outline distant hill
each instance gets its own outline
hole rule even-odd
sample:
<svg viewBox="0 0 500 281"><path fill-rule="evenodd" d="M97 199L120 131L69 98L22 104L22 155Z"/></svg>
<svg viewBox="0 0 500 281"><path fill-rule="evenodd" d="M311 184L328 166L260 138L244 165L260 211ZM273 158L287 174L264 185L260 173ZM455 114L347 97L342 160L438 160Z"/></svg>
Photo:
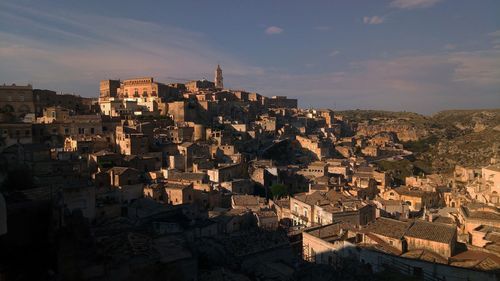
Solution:
<svg viewBox="0 0 500 281"><path fill-rule="evenodd" d="M445 135L440 137L438 142L429 149L424 155L427 159L431 160L434 170L443 172L448 171L457 164L468 166L483 166L489 164L490 159L494 156L494 144L500 145L500 109L492 109L488 110L450 110L439 112L432 116L433 122L437 125L445 129Z"/></svg>
<svg viewBox="0 0 500 281"><path fill-rule="evenodd" d="M500 145L500 109L480 109L476 110L448 110L439 112L431 116L427 116L410 112L398 112L367 110L356 110L340 111L336 113L343 116L345 120L356 123L363 123L357 129L364 134L371 132L375 133L382 130L393 131L404 138L400 138L408 149L414 151L416 155L416 161L427 164L435 172L450 172L456 164L468 166L482 166L487 165L494 154L494 144Z"/></svg>

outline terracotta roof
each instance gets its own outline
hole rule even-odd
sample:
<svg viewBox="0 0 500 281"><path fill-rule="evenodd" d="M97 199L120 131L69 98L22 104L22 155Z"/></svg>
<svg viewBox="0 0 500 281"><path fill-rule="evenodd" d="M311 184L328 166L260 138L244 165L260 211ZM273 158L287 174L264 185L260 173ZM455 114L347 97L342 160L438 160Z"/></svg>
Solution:
<svg viewBox="0 0 500 281"><path fill-rule="evenodd" d="M371 232L379 235L393 238L398 239L402 239L409 227L411 223L396 220L382 217L381 217L376 220L370 223L363 229L363 232L367 233Z"/></svg>
<svg viewBox="0 0 500 281"><path fill-rule="evenodd" d="M266 218L277 217L276 213L270 210L260 210L256 212L255 211L255 215L260 218Z"/></svg>
<svg viewBox="0 0 500 281"><path fill-rule="evenodd" d="M402 186L394 189L392 189L396 192L401 195L412 196L417 197L421 197L428 193L422 190L413 188L410 188L406 186Z"/></svg>
<svg viewBox="0 0 500 281"><path fill-rule="evenodd" d="M441 243L446 243L448 244L452 242L457 232L456 227L438 223L433 223L425 221L416 221L406 232L405 236L420 239L433 241Z"/></svg>
<svg viewBox="0 0 500 281"><path fill-rule="evenodd" d="M264 200L265 199L258 196L248 195L234 195L233 194L232 199L235 205L240 206L259 206L260 203L263 203Z"/></svg>
<svg viewBox="0 0 500 281"><path fill-rule="evenodd" d="M112 172L116 175L120 175L126 173L124 172L132 171L139 172L136 169L128 167L114 167L110 169L109 168L108 173Z"/></svg>
<svg viewBox="0 0 500 281"><path fill-rule="evenodd" d="M198 181L202 181L208 176L204 173L200 173L182 172L171 172L170 174L169 172L168 180L181 180Z"/></svg>
<svg viewBox="0 0 500 281"><path fill-rule="evenodd" d="M168 182L170 183L166 183L165 186L166 189L184 189L192 186L190 185L192 184L186 184L172 183Z"/></svg>
<svg viewBox="0 0 500 281"><path fill-rule="evenodd" d="M451 224L449 225L454 224L455 224L455 223L454 219L450 217L440 216L436 218L432 221L438 223Z"/></svg>
<svg viewBox="0 0 500 281"><path fill-rule="evenodd" d="M315 193L309 194L304 194L306 193L299 194L294 196L294 199L305 203L311 205L315 205L319 203L319 205L324 205L330 203L324 195L324 194L318 191L313 192Z"/></svg>
<svg viewBox="0 0 500 281"><path fill-rule="evenodd" d="M103 150L99 151L93 154L96 156L114 155L115 155L117 154L106 150Z"/></svg>
<svg viewBox="0 0 500 281"><path fill-rule="evenodd" d="M341 234L341 228L342 230L340 223L333 223L335 224L326 225L313 229L305 231L309 234L321 239L327 240L327 241L335 238L339 238Z"/></svg>
<svg viewBox="0 0 500 281"><path fill-rule="evenodd" d="M469 213L469 218L475 219L490 220L500 220L500 214L498 213L494 213L486 211L473 211Z"/></svg>
<svg viewBox="0 0 500 281"><path fill-rule="evenodd" d="M374 234L372 233L366 233L365 235L377 243L377 246L371 245L369 245L369 247L375 247L375 248L384 252L392 254L397 256L401 254L401 251L395 247L389 244L385 241ZM363 245L366 246L364 247L368 246L367 244Z"/></svg>
<svg viewBox="0 0 500 281"><path fill-rule="evenodd" d="M432 251L427 250L423 249L419 249L415 250L409 251L401 255L404 257L422 260L436 263L447 264L448 260L442 256Z"/></svg>

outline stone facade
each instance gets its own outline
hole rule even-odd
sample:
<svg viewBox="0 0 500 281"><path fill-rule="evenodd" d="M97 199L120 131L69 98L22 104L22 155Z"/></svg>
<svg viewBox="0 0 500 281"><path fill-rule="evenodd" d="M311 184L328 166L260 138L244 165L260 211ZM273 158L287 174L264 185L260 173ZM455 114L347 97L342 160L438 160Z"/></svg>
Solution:
<svg viewBox="0 0 500 281"><path fill-rule="evenodd" d="M23 118L26 114L31 113L35 113L35 105L33 93L33 89L31 85L23 86L11 85L7 85L3 84L5 85L0 85L0 113L8 113L12 115L17 118Z"/></svg>

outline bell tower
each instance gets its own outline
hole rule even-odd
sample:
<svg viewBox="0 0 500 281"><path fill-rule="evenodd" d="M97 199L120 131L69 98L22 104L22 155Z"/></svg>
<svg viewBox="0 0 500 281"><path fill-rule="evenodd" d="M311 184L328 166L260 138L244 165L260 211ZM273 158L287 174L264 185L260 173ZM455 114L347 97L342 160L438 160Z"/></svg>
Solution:
<svg viewBox="0 0 500 281"><path fill-rule="evenodd" d="M214 78L215 83L215 87L219 89L224 89L223 82L222 70L219 64L215 72L215 80Z"/></svg>

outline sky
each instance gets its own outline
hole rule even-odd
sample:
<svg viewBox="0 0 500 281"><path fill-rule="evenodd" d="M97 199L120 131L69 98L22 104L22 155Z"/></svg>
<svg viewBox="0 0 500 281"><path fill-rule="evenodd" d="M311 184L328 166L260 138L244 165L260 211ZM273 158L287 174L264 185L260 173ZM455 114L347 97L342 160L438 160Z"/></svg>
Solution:
<svg viewBox="0 0 500 281"><path fill-rule="evenodd" d="M372 109L416 112L430 114L446 109L485 108L500 108L500 0L334 0L324 1L264 0L244 1L224 0L140 1L0 0L0 83L32 84L34 88L48 89L91 97L98 97L99 80L152 76L157 81L167 83L206 78L212 80L217 63L222 66L225 86L232 89L243 89L268 96L281 95L298 98L300 107L331 108L335 110L356 109Z"/></svg>

